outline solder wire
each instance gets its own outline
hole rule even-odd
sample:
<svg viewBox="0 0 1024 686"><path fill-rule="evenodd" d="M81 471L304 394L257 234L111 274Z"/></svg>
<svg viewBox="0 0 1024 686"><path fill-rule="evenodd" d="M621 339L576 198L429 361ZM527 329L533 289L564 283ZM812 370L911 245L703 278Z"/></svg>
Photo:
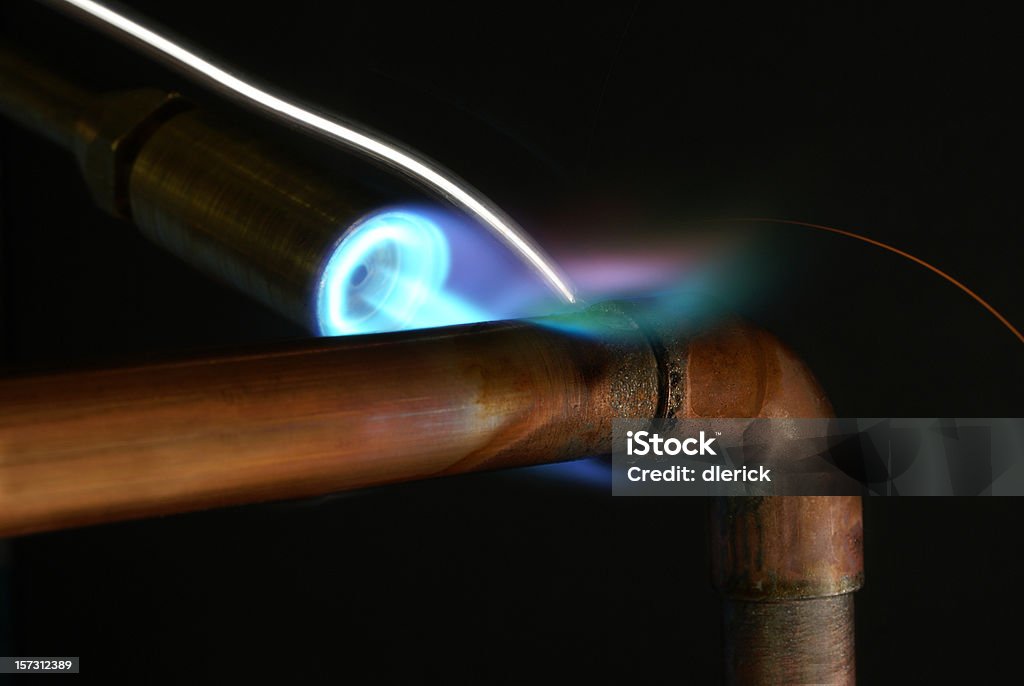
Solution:
<svg viewBox="0 0 1024 686"><path fill-rule="evenodd" d="M760 223L770 223L795 226L814 229L854 239L888 251L912 262L934 273L960 290L980 305L1017 338L1020 342L1024 343L1024 334L1017 328L1001 313L992 305L968 286L934 265L910 253L895 247L887 243L850 231L826 225L796 220L762 217L744 217L731 219L725 221Z"/></svg>
<svg viewBox="0 0 1024 686"><path fill-rule="evenodd" d="M520 226L475 189L431 160L364 127L334 115L323 116L264 90L216 65L179 44L121 13L93 0L41 0L45 3L96 22L119 38L140 43L194 79L215 86L244 103L269 113L274 117L312 132L335 144L364 153L413 178L477 219L522 257L560 297L570 304L576 303L576 297L567 279L544 252L530 240Z"/></svg>

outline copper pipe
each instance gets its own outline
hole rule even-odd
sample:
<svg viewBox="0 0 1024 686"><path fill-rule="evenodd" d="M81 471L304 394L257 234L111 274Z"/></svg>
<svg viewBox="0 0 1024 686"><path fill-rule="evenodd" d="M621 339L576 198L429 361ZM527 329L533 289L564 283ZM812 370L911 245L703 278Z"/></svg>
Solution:
<svg viewBox="0 0 1024 686"><path fill-rule="evenodd" d="M863 584L862 520L860 496L776 497L717 498L712 505L710 538L713 582L724 598L726 678L729 684L855 684L853 592ZM706 333L690 341L686 362L684 400L678 415L689 418L736 417L812 418L833 416L831 406L808 368L788 349L762 331L736 324Z"/></svg>
<svg viewBox="0 0 1024 686"><path fill-rule="evenodd" d="M253 353L131 368L5 380L0 391L0 536L235 504L318 495L341 490L471 471L569 459L609 452L613 418L823 415L830 407L804 365L773 337L739 321L692 335L649 320L642 310L607 304L573 316L306 342ZM731 683L853 683L852 593L861 583L860 504L859 497L724 498L715 505L711 538L714 582L725 596L727 672Z"/></svg>
<svg viewBox="0 0 1024 686"><path fill-rule="evenodd" d="M565 325L586 326L594 335L583 338L551 328L561 319L536 324L511 322L305 342L253 353L121 369L10 379L0 382L0 536L234 504L317 495L347 489L477 470L565 460L609 451L613 417L654 417L661 391L659 365L646 336L623 310L605 307L565 320Z"/></svg>

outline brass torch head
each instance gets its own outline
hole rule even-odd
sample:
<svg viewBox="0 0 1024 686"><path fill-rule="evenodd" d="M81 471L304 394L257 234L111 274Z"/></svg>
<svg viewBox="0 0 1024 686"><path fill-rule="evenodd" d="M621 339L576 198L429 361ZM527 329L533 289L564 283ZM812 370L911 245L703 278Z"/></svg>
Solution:
<svg viewBox="0 0 1024 686"><path fill-rule="evenodd" d="M395 200L373 186L364 169L357 174L329 170L270 139L265 131L227 115L201 110L176 94L150 89L96 95L75 86L14 51L0 46L0 111L74 153L97 205L113 215L132 222L147 238L192 266L253 298L315 334L339 334L407 328L423 299L410 283L429 293L440 287L446 268L447 241L427 217L398 216L389 206ZM386 216L391 234L379 231L374 246L359 245L365 260L359 265L334 265L347 240L368 222Z"/></svg>

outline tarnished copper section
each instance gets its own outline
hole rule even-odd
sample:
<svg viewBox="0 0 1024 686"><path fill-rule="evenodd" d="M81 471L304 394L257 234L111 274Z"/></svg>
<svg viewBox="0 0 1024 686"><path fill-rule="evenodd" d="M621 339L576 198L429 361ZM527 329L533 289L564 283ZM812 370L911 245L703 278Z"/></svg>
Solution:
<svg viewBox="0 0 1024 686"><path fill-rule="evenodd" d="M729 597L753 600L780 600L818 597L849 593L863 584L862 523L859 496L724 497L716 502L711 526L712 546L712 577L717 588Z"/></svg>
<svg viewBox="0 0 1024 686"><path fill-rule="evenodd" d="M852 593L808 600L785 602L749 602L727 599L724 606L725 660L726 682L732 684L855 684L853 619L854 603Z"/></svg>
<svg viewBox="0 0 1024 686"><path fill-rule="evenodd" d="M685 402L678 412L679 416L690 418L713 417L753 418L758 417L829 417L833 415L831 405L810 371L796 355L769 333L737 320L721 324L689 341L685 373Z"/></svg>
<svg viewBox="0 0 1024 686"><path fill-rule="evenodd" d="M728 682L745 684L808 683L846 684L855 682L852 593L863 584L862 513L860 496L819 496L811 497L734 497L713 500L710 533L713 584L724 594ZM737 417L808 418L833 416L831 406L810 371L792 352L771 335L737 321L694 338L688 345L680 417Z"/></svg>
<svg viewBox="0 0 1024 686"><path fill-rule="evenodd" d="M598 313L544 323L494 323L415 332L313 341L255 353L129 368L0 381L0 536L234 504L324 494L346 489L476 470L563 460L610 451L613 417L652 417L658 404L658 367L647 340L626 315L604 307ZM555 326L586 326L589 337L560 332Z"/></svg>

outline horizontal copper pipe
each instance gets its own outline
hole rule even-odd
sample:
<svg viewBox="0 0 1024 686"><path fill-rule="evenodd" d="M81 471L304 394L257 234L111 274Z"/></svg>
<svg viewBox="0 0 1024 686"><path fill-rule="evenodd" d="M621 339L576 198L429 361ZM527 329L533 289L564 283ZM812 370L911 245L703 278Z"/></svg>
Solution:
<svg viewBox="0 0 1024 686"><path fill-rule="evenodd" d="M604 307L562 322L486 324L394 334L309 341L254 353L137 367L3 380L0 384L0 536L234 504L324 494L341 490L482 469L570 459L609 451L613 417L653 417L658 410L662 374L648 338L621 309ZM581 336L554 329L554 323L587 327L591 335Z"/></svg>

